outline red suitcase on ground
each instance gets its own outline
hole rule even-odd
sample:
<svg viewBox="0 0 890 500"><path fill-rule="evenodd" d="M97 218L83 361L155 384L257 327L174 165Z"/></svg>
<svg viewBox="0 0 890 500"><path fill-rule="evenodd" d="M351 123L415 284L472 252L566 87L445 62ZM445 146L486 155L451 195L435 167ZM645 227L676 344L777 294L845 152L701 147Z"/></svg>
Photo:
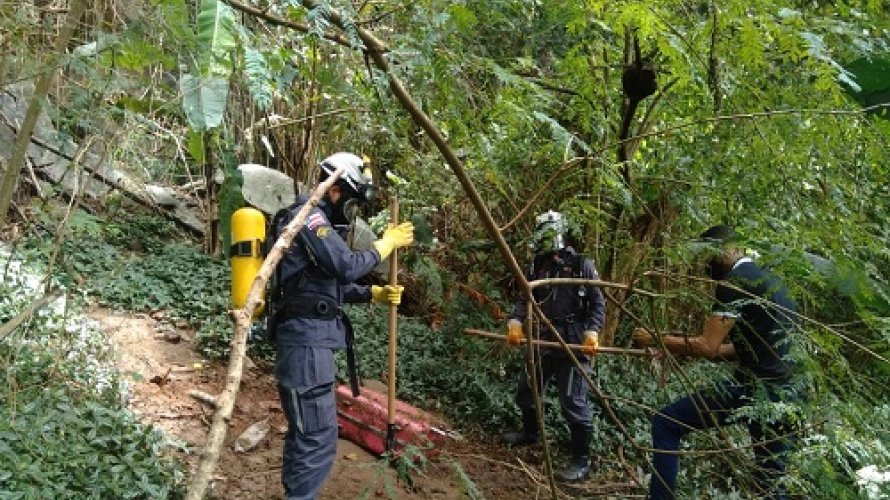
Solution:
<svg viewBox="0 0 890 500"><path fill-rule="evenodd" d="M336 390L338 413L339 436L355 443L372 453L382 455L387 450L385 445L388 422L387 394L362 386L360 396L354 398L349 385L339 385ZM435 418L425 412L396 399L395 431L395 453L401 452L407 445L414 445L422 449L423 454L429 456L435 453L435 446L444 442L450 435Z"/></svg>

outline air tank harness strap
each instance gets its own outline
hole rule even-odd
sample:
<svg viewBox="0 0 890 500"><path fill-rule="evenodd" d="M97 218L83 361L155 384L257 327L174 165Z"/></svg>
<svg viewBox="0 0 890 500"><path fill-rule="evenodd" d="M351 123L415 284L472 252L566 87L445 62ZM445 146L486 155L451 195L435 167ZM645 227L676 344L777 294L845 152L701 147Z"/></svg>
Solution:
<svg viewBox="0 0 890 500"><path fill-rule="evenodd" d="M264 242L258 239L254 240L246 240L233 243L230 247L230 257L255 257L264 255Z"/></svg>
<svg viewBox="0 0 890 500"><path fill-rule="evenodd" d="M355 337L353 328L348 316L344 315L343 318L346 329L346 346L347 368L351 391L354 398L360 396L360 376L358 368L355 345Z"/></svg>
<svg viewBox="0 0 890 500"><path fill-rule="evenodd" d="M280 324L288 319L297 318L304 318L330 320L338 318L342 319L345 325L345 332L347 367L351 390L354 397L358 397L360 393L360 386L354 339L354 331L350 321L335 301L329 298L306 294L298 295L285 295L286 301L280 305L276 317L276 323Z"/></svg>

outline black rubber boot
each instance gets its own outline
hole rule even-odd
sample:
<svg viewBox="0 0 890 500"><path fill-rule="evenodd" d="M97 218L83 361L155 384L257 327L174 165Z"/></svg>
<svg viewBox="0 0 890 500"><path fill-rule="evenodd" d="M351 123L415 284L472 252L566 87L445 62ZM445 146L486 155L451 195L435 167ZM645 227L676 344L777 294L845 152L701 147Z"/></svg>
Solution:
<svg viewBox="0 0 890 500"><path fill-rule="evenodd" d="M523 410L522 420L523 424L522 430L518 432L503 433L502 438L503 442L512 446L523 446L537 443L538 439L537 419L533 411L527 411Z"/></svg>
<svg viewBox="0 0 890 500"><path fill-rule="evenodd" d="M592 433L590 429L582 426L573 425L570 427L571 433L571 444L572 461L566 469L555 474L556 479L561 482L577 482L582 481L588 478L591 472L590 459L590 443Z"/></svg>

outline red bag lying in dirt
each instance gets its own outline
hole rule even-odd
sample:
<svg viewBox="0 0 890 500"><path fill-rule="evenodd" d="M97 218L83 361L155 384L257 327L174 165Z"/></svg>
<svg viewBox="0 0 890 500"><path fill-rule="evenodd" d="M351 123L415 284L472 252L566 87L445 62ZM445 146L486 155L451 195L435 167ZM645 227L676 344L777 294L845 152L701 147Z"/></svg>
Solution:
<svg viewBox="0 0 890 500"><path fill-rule="evenodd" d="M365 386L361 387L361 395L354 398L349 385L339 385L336 392L337 400L339 432L340 437L355 443L375 455L383 455L386 450L386 434L388 423L387 395ZM408 444L420 447L425 455L430 456L435 454L435 446L444 442L451 434L442 427L440 422L427 413L401 401L396 400L395 427L395 453L400 453Z"/></svg>

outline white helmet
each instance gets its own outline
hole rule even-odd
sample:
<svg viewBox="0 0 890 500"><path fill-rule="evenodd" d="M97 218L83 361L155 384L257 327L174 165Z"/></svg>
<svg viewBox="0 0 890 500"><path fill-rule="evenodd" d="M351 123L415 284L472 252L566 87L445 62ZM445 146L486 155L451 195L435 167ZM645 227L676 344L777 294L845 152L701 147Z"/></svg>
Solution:
<svg viewBox="0 0 890 500"><path fill-rule="evenodd" d="M375 192L370 168L363 168L367 161L351 153L343 152L338 152L324 159L320 164L324 178L332 174L341 167L346 167L338 181L341 185L345 184L352 191L351 196L365 202L369 202L373 199Z"/></svg>
<svg viewBox="0 0 890 500"><path fill-rule="evenodd" d="M566 239L567 225L565 217L561 213L550 210L536 217L536 225L531 237L529 244L531 249L537 254L542 254L552 252L557 252L566 247Z"/></svg>

